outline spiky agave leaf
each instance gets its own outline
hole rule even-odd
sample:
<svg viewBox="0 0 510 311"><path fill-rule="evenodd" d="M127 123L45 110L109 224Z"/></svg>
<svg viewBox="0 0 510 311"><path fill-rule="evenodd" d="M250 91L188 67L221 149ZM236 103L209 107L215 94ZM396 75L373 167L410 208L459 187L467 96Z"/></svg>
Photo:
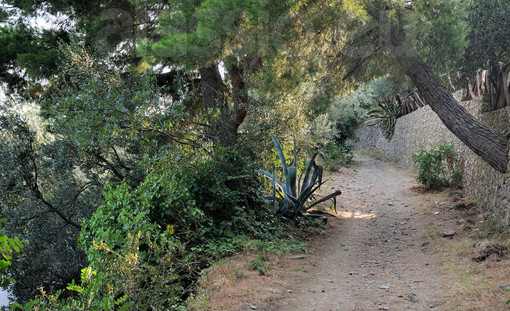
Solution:
<svg viewBox="0 0 510 311"><path fill-rule="evenodd" d="M342 193L340 190L336 190L335 192L324 197L323 197L320 199L307 206L306 210L308 210L315 206L324 202L328 200L333 199L335 212L336 212L336 197Z"/></svg>
<svg viewBox="0 0 510 311"><path fill-rule="evenodd" d="M287 191L295 197L296 195L296 186L297 174L297 170L296 166L288 166L284 154L283 149L274 134L271 134L275 147L281 163ZM294 164L296 161L294 158ZM294 152L295 154L295 149Z"/></svg>
<svg viewBox="0 0 510 311"><path fill-rule="evenodd" d="M305 170L305 175L301 185L300 184L300 189L304 189L304 188L308 187L308 185L314 182L314 178L313 176L319 173L316 173L317 169L319 166L322 168L322 166L318 165L315 160L316 156L321 156L324 160L324 156L323 153L317 152L312 155L311 159L307 162ZM322 170L320 174L320 179L321 181L322 179ZM315 181L319 176L318 176L318 174L315 178ZM313 177L310 179L311 175Z"/></svg>
<svg viewBox="0 0 510 311"><path fill-rule="evenodd" d="M283 191L285 191L285 184L284 184L276 177L272 174L264 170L260 169L256 169L255 172L263 175L273 180L282 190Z"/></svg>
<svg viewBox="0 0 510 311"><path fill-rule="evenodd" d="M293 166L291 166L287 168L288 175L285 176L285 179L286 185L289 189L289 191L295 198L297 195L296 189L297 179L297 167Z"/></svg>
<svg viewBox="0 0 510 311"><path fill-rule="evenodd" d="M297 165L297 157L296 140L294 133L293 135L293 164L292 164L295 168Z"/></svg>
<svg viewBox="0 0 510 311"><path fill-rule="evenodd" d="M272 139L278 155L282 166L283 175L286 176L287 174L287 166L288 168L286 161L283 150L280 144L275 136L271 132Z"/></svg>

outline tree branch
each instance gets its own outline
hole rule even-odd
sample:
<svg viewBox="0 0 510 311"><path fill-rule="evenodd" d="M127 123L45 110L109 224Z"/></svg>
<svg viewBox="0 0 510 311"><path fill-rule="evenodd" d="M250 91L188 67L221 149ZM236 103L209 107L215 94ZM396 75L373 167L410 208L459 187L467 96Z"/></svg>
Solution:
<svg viewBox="0 0 510 311"><path fill-rule="evenodd" d="M24 172L23 178L27 186L35 197L48 207L48 211L56 214L66 223L78 229L81 229L81 225L77 223L72 220L59 210L53 206L50 202L46 200L40 190L37 179L37 173L38 169L34 159L33 154L30 157L31 164L33 165L34 171L34 175L30 174L30 172ZM31 148L32 152L34 150Z"/></svg>
<svg viewBox="0 0 510 311"><path fill-rule="evenodd" d="M107 167L115 176L121 180L124 180L125 176L120 172L117 169L114 165L114 164L107 160L107 159L97 152L87 152L96 158L97 159L104 163Z"/></svg>

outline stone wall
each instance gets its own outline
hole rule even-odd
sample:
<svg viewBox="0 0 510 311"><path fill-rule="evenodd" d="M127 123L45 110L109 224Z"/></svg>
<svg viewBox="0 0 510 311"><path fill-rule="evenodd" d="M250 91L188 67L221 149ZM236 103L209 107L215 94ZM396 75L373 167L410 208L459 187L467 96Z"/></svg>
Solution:
<svg viewBox="0 0 510 311"><path fill-rule="evenodd" d="M476 202L486 213L488 217L499 222L506 228L510 230L510 174L500 174L484 162L456 138L443 124L434 112L427 106L398 119L395 127L395 131L391 141L386 140L378 128L363 126L357 130L357 135L360 139L358 148L373 148L386 156L399 162L410 168L414 167L412 155L420 150L421 146L426 149L445 143L453 144L463 163L463 184L466 196ZM481 103L476 100L461 103L469 112L486 124L506 135L510 132L510 107L491 112L481 113Z"/></svg>

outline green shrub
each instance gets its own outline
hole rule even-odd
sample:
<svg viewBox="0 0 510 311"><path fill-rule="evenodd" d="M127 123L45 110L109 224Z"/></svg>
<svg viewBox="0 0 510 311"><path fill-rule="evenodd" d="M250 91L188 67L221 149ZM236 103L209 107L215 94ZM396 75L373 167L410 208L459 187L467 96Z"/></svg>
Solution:
<svg viewBox="0 0 510 311"><path fill-rule="evenodd" d="M12 254L18 252L23 248L23 244L21 242L18 238L10 238L6 235L0 234L0 285L3 289L7 289L7 288L14 280L7 275L7 271L11 264ZM8 220L4 218L0 218L0 229L2 229L2 225Z"/></svg>
<svg viewBox="0 0 510 311"><path fill-rule="evenodd" d="M59 290L54 294L49 294L41 288L41 297L31 300L24 305L16 303L10 306L11 310L40 311L51 311L55 310L70 311L82 310L99 311L112 310L125 311L132 307L132 303L127 300L127 295L118 296L114 296L113 291L104 294L105 284L105 273L97 273L89 267L82 269L81 276L81 284L78 285L73 281L67 288L69 292ZM68 294L66 299L65 294Z"/></svg>
<svg viewBox="0 0 510 311"><path fill-rule="evenodd" d="M344 145L340 145L333 143L329 143L323 148L323 152L325 157L327 161L327 168L332 171L336 171L339 167L347 165L353 158L353 154L352 152L355 147L351 144L345 143Z"/></svg>
<svg viewBox="0 0 510 311"><path fill-rule="evenodd" d="M161 180L155 175L149 175L145 181L134 191L125 183L115 188L110 186L105 189L105 195L106 203L95 212L90 220L86 222L80 235L79 243L85 250L92 269L105 275L104 282L111 288L102 288L100 294L106 297L110 295L117 297L126 296L128 300L133 303L133 310L147 310L153 307L157 310L178 310L184 286L178 272L182 264L181 259L185 254L185 249L175 231L174 225L161 226L151 219L151 212L160 195L157 190ZM181 223L196 221L200 222L202 215L192 207L188 213L182 213ZM185 211L188 206L183 206L176 203L176 208L181 208ZM184 193L180 202L186 202L187 197Z"/></svg>
<svg viewBox="0 0 510 311"><path fill-rule="evenodd" d="M134 189L126 181L117 186L107 186L104 191L105 203L97 209L90 219L83 223L78 244L86 251L91 270L95 275L82 281L82 285L71 284L68 288L73 294L60 292L53 296L46 295L23 306L29 310L36 306L42 310L78 310L88 300L96 307L90 310L184 310L187 298L192 294L194 284L203 269L222 256L241 250L247 245L250 238L268 238L276 227L272 209L261 194L261 183L246 159L233 152L217 148L214 153L198 153L174 155L172 159L161 160L152 166L152 172Z"/></svg>
<svg viewBox="0 0 510 311"><path fill-rule="evenodd" d="M94 270L105 273L107 282L115 285L115 295L126 294L136 310L144 310L150 307L163 310L178 310L198 277L200 270L222 256L241 250L247 240L246 236L253 237L269 236L276 224L272 216L272 210L261 195L261 185L257 177L244 158L233 152L218 148L214 154L188 154L175 161L166 160L159 163L143 182L133 189L125 182L116 187L108 186L105 190L105 204L98 209L82 229L79 242L86 251L88 259Z"/></svg>
<svg viewBox="0 0 510 311"><path fill-rule="evenodd" d="M437 147L433 147L429 152L423 149L418 153L413 155L413 160L419 171L417 178L418 181L425 185L427 189L440 189L444 187L461 187L462 179L458 157L452 144L443 144Z"/></svg>

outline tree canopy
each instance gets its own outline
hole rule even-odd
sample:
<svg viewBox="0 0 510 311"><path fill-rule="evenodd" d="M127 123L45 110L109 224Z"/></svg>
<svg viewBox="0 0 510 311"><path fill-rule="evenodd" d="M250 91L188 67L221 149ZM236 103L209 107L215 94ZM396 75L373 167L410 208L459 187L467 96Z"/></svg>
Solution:
<svg viewBox="0 0 510 311"><path fill-rule="evenodd" d="M295 135L307 152L322 147L330 153L346 151L346 140L353 136L353 129L378 97L417 89L451 131L499 172L508 170L507 138L471 117L444 88L438 75L459 70L470 72L488 66L500 68L508 66L510 46L508 0L488 1L448 0L294 0L274 1L252 0L93 0L1 0L0 5L0 78L9 96L0 106L0 212L9 219L5 230L27 240L22 254L14 259L10 274L17 280L12 290L21 303L34 297L40 285L56 292L72 280L90 282L90 274L79 272L90 262L97 270L112 260L109 256L116 250L142 257L134 287L145 283L144 273L156 273L156 266L177 269L166 289L155 288L174 295L191 281L182 279L185 272L205 267L204 258L221 252L208 239L229 239L230 246L237 245L236 235L263 236L275 225L267 220L268 208L262 201L252 165L268 168L277 160L268 139L271 130L288 139ZM105 284L134 272L120 259L102 271L106 273L96 282L110 296ZM159 260L166 247L172 248L171 255L176 261L167 266ZM45 28L33 21L50 19ZM99 237L112 245L94 244ZM80 235L83 243L81 250L75 242ZM202 230L203 237L194 236L194 230ZM133 216L137 210L143 211L142 217ZM253 229L263 220L262 230ZM178 303L188 292L170 303ZM124 225L130 235L122 236ZM109 306L116 300L108 296Z"/></svg>

